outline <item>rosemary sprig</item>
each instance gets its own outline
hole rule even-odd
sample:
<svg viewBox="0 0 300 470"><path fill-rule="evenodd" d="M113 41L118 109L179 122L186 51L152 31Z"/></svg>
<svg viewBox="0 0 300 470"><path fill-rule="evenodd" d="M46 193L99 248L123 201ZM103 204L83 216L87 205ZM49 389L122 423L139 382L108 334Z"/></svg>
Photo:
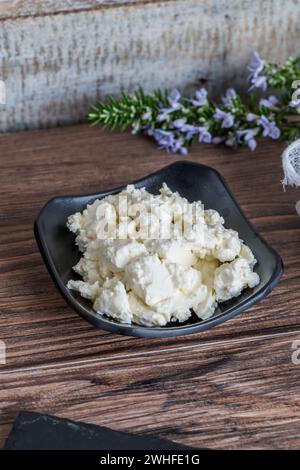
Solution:
<svg viewBox="0 0 300 470"><path fill-rule="evenodd" d="M204 88L197 90L192 97L182 97L177 89L168 94L166 91L158 90L146 94L142 88L130 94L123 91L119 99L109 96L105 102L100 100L92 106L88 116L89 121L92 126L99 124L103 127L113 129L117 128L122 132L131 127L133 133L142 132L154 138L161 148L173 153L178 152L185 155L189 146L195 141L218 144L222 142L233 147L243 144L254 150L256 146L256 137L260 135L274 139L292 140L300 136L300 123L288 120L291 115L300 116L300 92L296 100L292 97L295 82L300 79L300 57L290 58L280 66L261 59L258 54L254 53L249 67L252 93L250 93L245 101L232 89L227 90L226 94L218 104L207 98L207 92ZM268 96L257 101L252 91L258 87L265 91L270 88L277 91L277 96Z"/></svg>

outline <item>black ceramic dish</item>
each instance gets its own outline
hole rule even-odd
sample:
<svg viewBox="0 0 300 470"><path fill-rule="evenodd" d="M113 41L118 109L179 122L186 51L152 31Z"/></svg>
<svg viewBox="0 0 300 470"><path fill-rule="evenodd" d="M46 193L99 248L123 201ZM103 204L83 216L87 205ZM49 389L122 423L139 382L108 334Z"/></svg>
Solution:
<svg viewBox="0 0 300 470"><path fill-rule="evenodd" d="M212 318L204 321L199 320L194 314L185 324L172 323L164 327L146 327L120 324L106 316L95 312L92 308L92 303L84 299L78 294L67 289L66 285L69 279L76 278L72 268L79 260L80 254L74 242L75 237L66 227L67 217L75 212L83 210L88 203L92 203L95 199L119 192L123 187L112 190L91 195L58 197L51 199L42 209L35 223L34 229L37 242L46 265L52 277L63 296L73 309L84 318L99 328L120 334L144 337L169 337L189 334L210 328L239 314L262 299L276 286L283 272L283 265L280 256L262 239L249 222L239 207L221 175L215 170L206 166L186 161L179 161L133 183L138 187L145 187L148 191L156 194L164 181L173 191L177 191L190 201L201 200L207 209L211 208L216 210L224 217L226 226L236 230L244 241L253 251L258 261L255 269L260 277L260 284L253 289L247 289L238 297L220 305Z"/></svg>

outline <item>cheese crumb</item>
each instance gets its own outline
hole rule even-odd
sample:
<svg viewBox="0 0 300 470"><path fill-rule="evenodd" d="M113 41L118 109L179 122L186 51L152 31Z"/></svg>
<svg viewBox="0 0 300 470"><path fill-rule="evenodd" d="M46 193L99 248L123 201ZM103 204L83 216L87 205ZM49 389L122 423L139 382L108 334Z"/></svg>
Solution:
<svg viewBox="0 0 300 470"><path fill-rule="evenodd" d="M76 244L83 255L73 269L82 278L78 280L69 280L67 287L93 302L93 308L99 314L104 314L121 323L129 324L134 323L149 327L164 326L172 322L187 322L193 313L203 320L212 316L220 303L240 295L245 288L254 288L260 281L259 276L253 269L256 263L255 257L250 248L245 245L237 232L224 226L224 220L218 212L212 209L205 209L200 200L190 203L177 192L172 192L164 182L158 195L151 194L145 189L129 185L118 194L110 195L87 206L81 213L77 212L69 217L67 223L68 229L76 235Z"/></svg>

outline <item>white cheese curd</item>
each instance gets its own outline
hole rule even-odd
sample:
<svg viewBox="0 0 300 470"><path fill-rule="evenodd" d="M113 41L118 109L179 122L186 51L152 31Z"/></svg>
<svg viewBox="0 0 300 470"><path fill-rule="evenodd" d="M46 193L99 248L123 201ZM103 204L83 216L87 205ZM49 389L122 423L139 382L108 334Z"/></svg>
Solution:
<svg viewBox="0 0 300 470"><path fill-rule="evenodd" d="M225 263L216 269L214 280L214 286L217 301L226 301L241 294L242 290L248 287L252 288L259 283L259 277L257 273L253 272L250 266L245 258L238 258L229 263Z"/></svg>
<svg viewBox="0 0 300 470"><path fill-rule="evenodd" d="M118 239L114 240L105 240L102 249L103 256L106 258L112 267L113 270L123 270L128 263L134 259L146 253L147 253L145 246L141 243L134 240L121 240Z"/></svg>
<svg viewBox="0 0 300 470"><path fill-rule="evenodd" d="M144 300L147 305L152 306L160 302L173 296L174 294L174 288L170 274L165 264L161 261L157 255L148 255L132 261L125 267L125 282L133 292L142 299Z"/></svg>
<svg viewBox="0 0 300 470"><path fill-rule="evenodd" d="M148 250L151 254L157 254L161 259L165 259L171 262L186 266L191 266L197 262L197 257L192 251L192 245L181 239L169 240L161 240L150 240L145 242L146 246Z"/></svg>
<svg viewBox="0 0 300 470"><path fill-rule="evenodd" d="M233 230L229 229L225 229L223 228L216 236L216 244L212 251L213 256L217 259L222 262L231 261L238 256L241 249L241 242L237 232Z"/></svg>
<svg viewBox="0 0 300 470"><path fill-rule="evenodd" d="M204 299L198 304L193 309L198 317L204 320L211 317L215 311L217 306L217 303L215 294L214 294L212 289L207 289L207 293Z"/></svg>
<svg viewBox="0 0 300 470"><path fill-rule="evenodd" d="M163 326L167 324L170 320L171 314L164 312L158 312L148 306L137 296L133 292L129 292L128 296L129 300L129 304L131 309L133 322L141 324L145 326Z"/></svg>
<svg viewBox="0 0 300 470"><path fill-rule="evenodd" d="M82 213L78 212L68 217L67 226L76 236L76 243L83 254L79 261L72 269L83 279L69 281L67 285L69 289L76 291L83 297L92 301L94 310L100 314L105 314L118 322L128 324L135 323L149 327L164 326L171 322L186 322L194 312L202 321L213 315L219 303L240 295L243 289L256 286L259 282L259 275L253 271L256 260L252 252L239 237L237 232L224 226L224 220L218 212L212 209L205 209L201 201L190 203L163 183L159 194L151 194L144 188L139 188L129 185L118 194L110 195L87 206Z"/></svg>
<svg viewBox="0 0 300 470"><path fill-rule="evenodd" d="M131 311L129 304L128 296L123 283L116 278L107 279L99 290L99 294L98 294L94 303L93 307L95 311L100 313L104 312L108 315L122 323L131 323L132 316Z"/></svg>
<svg viewBox="0 0 300 470"><path fill-rule="evenodd" d="M70 280L68 283L68 288L79 292L81 296L89 300L93 300L98 297L100 291L100 287L98 282L96 281L95 283L91 284L91 283L78 280L78 281L74 280Z"/></svg>

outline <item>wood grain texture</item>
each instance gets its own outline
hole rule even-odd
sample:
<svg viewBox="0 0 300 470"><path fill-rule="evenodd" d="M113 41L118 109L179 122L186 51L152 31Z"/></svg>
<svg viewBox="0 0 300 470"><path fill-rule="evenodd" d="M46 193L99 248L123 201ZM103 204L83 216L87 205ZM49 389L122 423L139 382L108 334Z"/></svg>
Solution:
<svg viewBox="0 0 300 470"><path fill-rule="evenodd" d="M299 367L291 363L291 344L294 339L300 339L300 219L294 210L300 190L290 189L283 193L280 156L282 145L272 142L261 142L255 154L243 148L235 152L222 147L195 146L188 159L213 166L223 174L244 210L259 231L282 255L285 266L285 274L280 284L266 299L238 317L209 331L181 338L145 340L118 336L97 329L83 321L69 308L56 290L43 264L33 236L33 221L42 205L53 195L88 193L105 190L141 177L177 159L159 150L147 138L105 132L82 125L73 127L0 136L1 171L0 176L0 339L6 341L7 363L0 366L0 446L6 436L19 409L33 409L137 432L157 432L177 441L214 448L299 448ZM178 373L174 374L174 363L178 364Z"/></svg>
<svg viewBox="0 0 300 470"><path fill-rule="evenodd" d="M25 409L37 410L87 422L108 426L114 429L143 434L156 434L195 447L233 449L237 448L254 449L297 448L300 440L300 403L299 388L300 368L291 363L291 342L298 337L290 333L287 337L263 339L253 338L243 342L228 342L217 348L206 343L173 350L165 350L138 355L111 356L108 360L100 357L92 362L85 361L67 368L57 366L12 372L2 375L0 395L3 427L16 416L16 410L21 406Z"/></svg>
<svg viewBox="0 0 300 470"><path fill-rule="evenodd" d="M53 14L88 10L100 8L111 8L126 4L127 5L138 3L146 4L147 3L153 3L158 1L165 2L171 0L41 0L0 0L0 19L9 19L21 17L36 16L43 16L49 14Z"/></svg>
<svg viewBox="0 0 300 470"><path fill-rule="evenodd" d="M90 104L100 97L104 97L108 94L119 95L121 88L131 91L142 84L148 92L156 87L169 88L176 86L188 91L204 83L215 97L226 87L236 85L239 90L246 90L248 86L246 81L248 73L246 66L253 50L257 50L266 58L276 61L282 61L290 55L298 53L300 14L299 0L243 0L200 0L164 0L156 1L94 6L87 10L46 13L42 15L3 19L0 23L0 77L6 81L7 103L1 107L0 120L0 132L53 126L82 121L87 114ZM52 2L41 2L42 5L58 5L57 0ZM33 1L33 6L41 3Z"/></svg>

